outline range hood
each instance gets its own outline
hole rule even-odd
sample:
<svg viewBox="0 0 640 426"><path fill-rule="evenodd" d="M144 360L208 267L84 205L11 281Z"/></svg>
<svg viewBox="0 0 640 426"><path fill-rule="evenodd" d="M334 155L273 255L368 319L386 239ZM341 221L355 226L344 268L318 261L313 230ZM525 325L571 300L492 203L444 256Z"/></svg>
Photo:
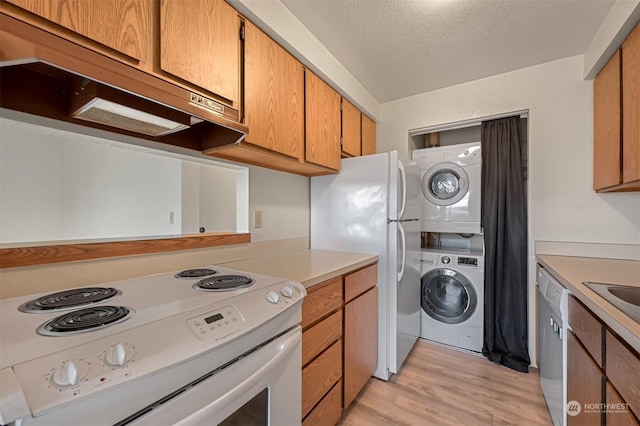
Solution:
<svg viewBox="0 0 640 426"><path fill-rule="evenodd" d="M159 76L144 72L135 67L103 55L5 15L0 15L0 107L110 131L202 151L202 140L215 140L215 146L234 144L243 140L248 130L244 125L240 124L238 111L218 100L187 89Z"/></svg>

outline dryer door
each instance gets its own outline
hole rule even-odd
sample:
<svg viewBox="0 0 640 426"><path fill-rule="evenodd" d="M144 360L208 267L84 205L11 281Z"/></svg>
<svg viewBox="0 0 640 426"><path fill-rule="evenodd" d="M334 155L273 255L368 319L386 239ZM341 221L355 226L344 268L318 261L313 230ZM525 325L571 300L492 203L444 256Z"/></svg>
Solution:
<svg viewBox="0 0 640 426"><path fill-rule="evenodd" d="M454 204L461 200L467 194L469 187L469 179L467 174L463 168L453 163L439 163L426 171L422 177L422 193L428 201L434 204L442 206L446 206Z"/></svg>
<svg viewBox="0 0 640 426"><path fill-rule="evenodd" d="M454 270L443 268L438 268L430 271L423 275L421 281L421 292L422 296L421 301L422 309L431 317L438 321L449 324L457 324L469 319L476 309L478 301L477 294L471 282L462 274Z"/></svg>

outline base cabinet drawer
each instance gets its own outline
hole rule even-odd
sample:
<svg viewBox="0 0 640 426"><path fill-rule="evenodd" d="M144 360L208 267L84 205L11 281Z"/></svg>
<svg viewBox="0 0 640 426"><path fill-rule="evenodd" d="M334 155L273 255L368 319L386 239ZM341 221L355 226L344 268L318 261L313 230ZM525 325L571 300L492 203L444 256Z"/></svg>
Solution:
<svg viewBox="0 0 640 426"><path fill-rule="evenodd" d="M331 390L313 410L308 415L302 422L302 426L331 426L337 424L342 414L342 381L338 381Z"/></svg>
<svg viewBox="0 0 640 426"><path fill-rule="evenodd" d="M359 295L376 286L378 274L377 264L374 264L347 275L344 280L344 297L345 303L347 303Z"/></svg>
<svg viewBox="0 0 640 426"><path fill-rule="evenodd" d="M343 298L342 277L339 276L330 280L312 287L308 291L308 293L303 302L302 311L302 320L301 325L304 329L330 313L341 308L343 304Z"/></svg>
<svg viewBox="0 0 640 426"><path fill-rule="evenodd" d="M603 346L604 328L602 324L592 313L573 297L569 297L569 323L575 335L580 341L599 367L603 368Z"/></svg>
<svg viewBox="0 0 640 426"><path fill-rule="evenodd" d="M304 418L324 396L342 377L342 340L338 340L334 344L311 363L302 370L302 418Z"/></svg>
<svg viewBox="0 0 640 426"><path fill-rule="evenodd" d="M342 337L342 324L343 314L340 310L315 325L304 330L302 340L302 367L306 365L336 341Z"/></svg>

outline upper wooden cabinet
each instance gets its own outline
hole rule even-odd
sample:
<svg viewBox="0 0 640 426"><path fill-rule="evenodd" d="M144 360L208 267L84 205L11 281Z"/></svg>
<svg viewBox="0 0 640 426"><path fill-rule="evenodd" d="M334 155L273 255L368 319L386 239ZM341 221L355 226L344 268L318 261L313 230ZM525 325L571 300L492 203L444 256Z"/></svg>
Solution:
<svg viewBox="0 0 640 426"><path fill-rule="evenodd" d="M376 153L376 126L375 122L367 117L366 115L362 114L362 150L362 155L368 155Z"/></svg>
<svg viewBox="0 0 640 426"><path fill-rule="evenodd" d="M620 184L621 178L620 156L621 152L621 104L620 100L621 64L621 58L620 51L617 51L595 79L593 88L594 94L594 174L593 181L594 189L598 190Z"/></svg>
<svg viewBox="0 0 640 426"><path fill-rule="evenodd" d="M245 123L250 128L246 140L251 143L292 157L300 161L304 161L304 69L301 63L250 22L246 22L245 31Z"/></svg>
<svg viewBox="0 0 640 426"><path fill-rule="evenodd" d="M73 1L63 0L5 0L8 2L74 33L92 40L138 61L143 61L151 56L152 42L151 33L153 4L152 0Z"/></svg>
<svg viewBox="0 0 640 426"><path fill-rule="evenodd" d="M336 170L340 169L340 117L340 105L341 97L337 92L308 69L305 74L305 84L306 94L305 103L306 107L305 126L306 141L305 156L306 161Z"/></svg>
<svg viewBox="0 0 640 426"><path fill-rule="evenodd" d="M375 122L370 119L344 98L342 100L342 143L341 148L343 157L349 157L374 154L376 153L376 128Z"/></svg>
<svg viewBox="0 0 640 426"><path fill-rule="evenodd" d="M640 191L640 23L622 44L622 94L623 138L623 184L635 182L635 189Z"/></svg>
<svg viewBox="0 0 640 426"><path fill-rule="evenodd" d="M346 156L361 156L361 114L359 110L348 101L342 97L342 108L341 106L342 113L341 117L342 121L342 137L341 146L342 154Z"/></svg>
<svg viewBox="0 0 640 426"><path fill-rule="evenodd" d="M243 18L224 0L9 0L0 2L2 13L62 38L150 75L192 92L220 116L236 123L241 119L242 44L240 31ZM104 81L94 75L90 75L93 79ZM86 65L80 62L79 67Z"/></svg>
<svg viewBox="0 0 640 426"><path fill-rule="evenodd" d="M305 70L301 63L252 23L245 21L244 40L244 102L245 124L249 127L249 132L245 140L233 145L205 147L204 152L212 156L307 176L314 176L335 173L334 169L317 162L309 162L305 155ZM339 140L337 144L339 151Z"/></svg>
<svg viewBox="0 0 640 426"><path fill-rule="evenodd" d="M240 100L241 62L240 57L241 48L240 33L241 20L237 12L223 0L161 0L160 16L160 69L232 102L233 107L238 108Z"/></svg>
<svg viewBox="0 0 640 426"><path fill-rule="evenodd" d="M593 187L597 192L640 191L640 25L638 25L594 80L594 168Z"/></svg>

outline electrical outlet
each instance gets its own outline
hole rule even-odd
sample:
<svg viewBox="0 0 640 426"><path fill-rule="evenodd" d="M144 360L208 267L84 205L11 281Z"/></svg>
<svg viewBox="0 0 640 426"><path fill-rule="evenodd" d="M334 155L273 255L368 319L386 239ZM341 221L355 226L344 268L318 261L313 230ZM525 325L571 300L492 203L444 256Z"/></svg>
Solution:
<svg viewBox="0 0 640 426"><path fill-rule="evenodd" d="M175 220L175 215L174 211L170 211L169 218L169 222L170 224L174 224Z"/></svg>
<svg viewBox="0 0 640 426"><path fill-rule="evenodd" d="M254 210L254 228L262 228L263 217L263 213L262 210Z"/></svg>

